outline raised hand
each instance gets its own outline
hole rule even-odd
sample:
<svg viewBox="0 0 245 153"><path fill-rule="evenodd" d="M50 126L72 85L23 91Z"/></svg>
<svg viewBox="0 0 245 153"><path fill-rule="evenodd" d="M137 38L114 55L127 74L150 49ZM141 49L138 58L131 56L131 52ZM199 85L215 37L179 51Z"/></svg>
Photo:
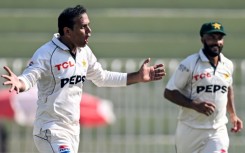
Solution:
<svg viewBox="0 0 245 153"><path fill-rule="evenodd" d="M150 62L150 58L149 58L145 60L142 65L139 71L140 77L140 82L146 82L158 80L161 80L166 74L164 67L164 65L162 64L157 64L153 66L148 66L148 65Z"/></svg>
<svg viewBox="0 0 245 153"><path fill-rule="evenodd" d="M6 70L8 74L6 75L4 74L0 76L5 79L7 80L2 84L5 85L9 85L11 86L9 90L9 92L12 92L13 90L17 91L15 92L18 93L23 90L23 84L18 78L10 69L10 68L6 66L2 67Z"/></svg>

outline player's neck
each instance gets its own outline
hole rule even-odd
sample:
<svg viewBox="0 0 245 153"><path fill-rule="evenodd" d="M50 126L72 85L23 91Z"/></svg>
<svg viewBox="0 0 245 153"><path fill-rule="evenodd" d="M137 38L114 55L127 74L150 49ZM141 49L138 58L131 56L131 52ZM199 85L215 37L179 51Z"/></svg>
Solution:
<svg viewBox="0 0 245 153"><path fill-rule="evenodd" d="M59 39L62 43L68 47L71 53L76 54L76 49L77 49L74 45L73 46L71 42L70 44L70 41L64 37L60 37Z"/></svg>
<svg viewBox="0 0 245 153"><path fill-rule="evenodd" d="M211 57L209 56L208 58L210 62L210 64L211 62L213 66L214 64L215 68L218 64L219 60L219 56Z"/></svg>

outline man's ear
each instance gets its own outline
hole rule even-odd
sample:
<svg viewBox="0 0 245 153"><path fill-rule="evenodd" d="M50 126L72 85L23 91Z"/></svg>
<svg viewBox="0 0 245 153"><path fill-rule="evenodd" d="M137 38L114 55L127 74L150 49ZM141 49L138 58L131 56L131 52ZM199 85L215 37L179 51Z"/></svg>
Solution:
<svg viewBox="0 0 245 153"><path fill-rule="evenodd" d="M64 34L64 35L69 36L71 31L71 29L67 27L65 27L63 28Z"/></svg>

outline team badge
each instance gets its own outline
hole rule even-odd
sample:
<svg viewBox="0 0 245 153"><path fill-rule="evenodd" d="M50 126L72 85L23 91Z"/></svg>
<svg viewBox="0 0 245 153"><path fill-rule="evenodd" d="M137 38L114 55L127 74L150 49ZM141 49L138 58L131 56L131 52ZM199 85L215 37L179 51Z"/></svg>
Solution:
<svg viewBox="0 0 245 153"><path fill-rule="evenodd" d="M211 25L216 29L221 29L221 24L217 23L215 23Z"/></svg>
<svg viewBox="0 0 245 153"><path fill-rule="evenodd" d="M83 59L82 64L83 67L86 67L87 63L86 60Z"/></svg>
<svg viewBox="0 0 245 153"><path fill-rule="evenodd" d="M178 69L183 72L185 72L183 71L189 72L189 70L185 65L181 64L180 64Z"/></svg>
<svg viewBox="0 0 245 153"><path fill-rule="evenodd" d="M60 146L59 147L59 153L71 153L71 152L70 148L66 145L62 145Z"/></svg>
<svg viewBox="0 0 245 153"><path fill-rule="evenodd" d="M227 79L231 76L228 74L224 74L224 78Z"/></svg>

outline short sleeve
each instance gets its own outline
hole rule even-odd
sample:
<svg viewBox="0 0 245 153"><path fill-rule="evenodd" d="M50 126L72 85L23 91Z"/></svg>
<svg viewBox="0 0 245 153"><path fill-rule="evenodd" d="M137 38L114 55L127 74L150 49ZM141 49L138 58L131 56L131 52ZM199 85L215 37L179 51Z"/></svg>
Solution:
<svg viewBox="0 0 245 153"><path fill-rule="evenodd" d="M190 68L191 68L190 64L191 60L190 61L187 57L187 59L183 60L179 65L171 77L167 84L166 88L170 90L183 90L186 86L191 76L191 72Z"/></svg>

